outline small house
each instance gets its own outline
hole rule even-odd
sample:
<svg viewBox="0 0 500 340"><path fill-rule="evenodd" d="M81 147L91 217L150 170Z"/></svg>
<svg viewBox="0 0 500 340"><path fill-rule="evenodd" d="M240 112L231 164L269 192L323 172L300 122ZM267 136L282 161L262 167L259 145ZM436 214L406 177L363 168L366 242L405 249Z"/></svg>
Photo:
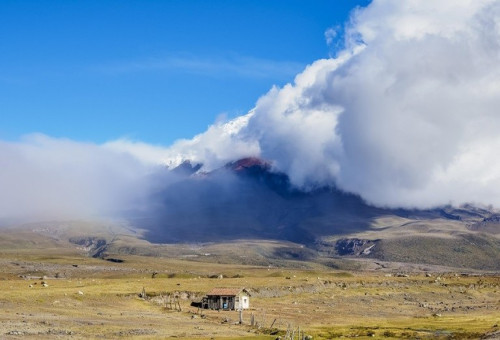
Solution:
<svg viewBox="0 0 500 340"><path fill-rule="evenodd" d="M249 309L249 299L250 295L246 289L242 288L215 288L207 293L202 302L202 307L206 309L223 310L232 310Z"/></svg>

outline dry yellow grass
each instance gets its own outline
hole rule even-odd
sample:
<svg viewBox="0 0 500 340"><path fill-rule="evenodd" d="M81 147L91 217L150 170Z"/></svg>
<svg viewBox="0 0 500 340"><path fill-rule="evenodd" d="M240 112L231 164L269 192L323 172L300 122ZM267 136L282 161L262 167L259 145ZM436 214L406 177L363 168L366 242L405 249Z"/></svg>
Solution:
<svg viewBox="0 0 500 340"><path fill-rule="evenodd" d="M283 335L288 327L299 327L316 339L343 337L370 338L476 338L498 331L500 322L500 276L457 276L453 274L434 274L430 278L419 272L408 277L397 277L377 272L360 272L352 273L328 271L320 267L312 270L204 263L182 260L136 256L121 256L123 263L114 263L73 254L57 255L49 251L42 253L16 251L2 254L0 258L0 338L112 338L129 337L147 339L170 337L185 338L230 338L253 337L273 339L279 334ZM238 325L238 312L202 311L203 318L196 308L190 307L190 302L215 286L246 287L252 292L251 310L244 312L244 325ZM179 293L182 312L166 310L159 297L169 293ZM138 295L144 287L150 299L141 299ZM249 326L251 313L260 327ZM209 278L220 274L227 276L223 280ZM44 276L48 287L42 287L40 276ZM159 271L157 278L150 277L153 271ZM59 273L59 278L52 277L54 272Z"/></svg>

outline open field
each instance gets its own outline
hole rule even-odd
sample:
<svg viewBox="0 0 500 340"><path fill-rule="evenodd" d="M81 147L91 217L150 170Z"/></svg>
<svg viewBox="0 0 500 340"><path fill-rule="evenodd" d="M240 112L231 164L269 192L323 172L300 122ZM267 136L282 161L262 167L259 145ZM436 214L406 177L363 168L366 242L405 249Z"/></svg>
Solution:
<svg viewBox="0 0 500 340"><path fill-rule="evenodd" d="M248 337L270 339L285 335L287 328L300 329L315 339L325 339L342 337L371 338L437 338L448 339L471 338L493 338L500 336L500 275L490 273L462 274L449 268L444 272L437 267L430 268L435 272L411 272L399 273L387 265L386 271L335 271L316 263L303 262L301 267L292 261L282 267L211 263L182 259L125 255L118 255L123 262L119 263L83 256L81 252L54 248L42 250L3 250L0 255L0 338L111 338L130 337L148 339L167 337L186 338L235 338ZM251 309L243 313L243 325L237 324L239 317L238 312L199 311L190 305L191 301L199 301L205 292L217 286L228 287L246 287L251 293ZM179 296L182 312L165 309L165 297L168 293ZM148 296L144 299L138 296L144 288ZM251 313L258 325L250 327ZM42 280L49 286L43 288Z"/></svg>

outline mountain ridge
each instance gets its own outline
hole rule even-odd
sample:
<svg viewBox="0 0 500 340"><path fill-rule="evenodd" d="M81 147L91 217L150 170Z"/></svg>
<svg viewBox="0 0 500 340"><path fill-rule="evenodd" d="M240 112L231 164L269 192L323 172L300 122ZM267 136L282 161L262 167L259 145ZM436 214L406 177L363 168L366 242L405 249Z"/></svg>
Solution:
<svg viewBox="0 0 500 340"><path fill-rule="evenodd" d="M443 206L425 210L380 208L369 205L360 196L344 192L332 187L323 187L305 192L292 186L286 174L276 172L270 163L257 158L246 158L231 162L210 172L204 172L201 165L185 162L173 169L165 170L176 179L168 179L149 200L148 209L130 213L125 221L51 221L15 226L5 229L0 238L0 249L39 249L48 247L54 251L72 251L83 252L88 256L117 261L124 255L139 255L184 258L202 262L237 263L264 265L308 266L312 263L335 268L354 268L368 266L378 269L406 266L424 268L431 266L479 270L500 271L500 213L493 208L465 205L459 207Z"/></svg>
<svg viewBox="0 0 500 340"><path fill-rule="evenodd" d="M229 162L225 166L210 172L202 172L199 164L182 163L183 177L156 194L156 209L148 212L147 219L132 221L146 231L144 238L151 243L228 242L242 239L273 240L297 243L325 256L382 259L392 261L440 264L444 261L460 267L460 260L467 266L479 268L500 269L494 262L500 257L500 220L498 212L492 208L464 205L459 207L443 206L425 210L376 207L368 204L358 195L347 193L332 187L321 187L308 191L303 191L292 186L286 174L275 171L270 163L258 158L251 157ZM179 167L169 171L180 172ZM469 245L476 242L476 248ZM448 259L442 253L450 255Z"/></svg>

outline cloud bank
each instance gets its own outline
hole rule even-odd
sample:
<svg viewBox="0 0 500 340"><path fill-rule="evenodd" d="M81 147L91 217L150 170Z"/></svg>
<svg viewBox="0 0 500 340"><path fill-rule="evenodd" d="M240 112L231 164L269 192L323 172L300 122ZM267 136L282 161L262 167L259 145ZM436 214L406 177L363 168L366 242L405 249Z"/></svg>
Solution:
<svg viewBox="0 0 500 340"><path fill-rule="evenodd" d="M316 61L296 77L293 84L273 89L259 100L246 125L228 139L215 141L213 145L199 142L205 138L213 141L210 130L194 139L172 147L170 152L188 155L182 147L188 144L200 156L202 152L207 155L211 168L217 159L222 163L229 160L224 153L232 142L249 145L249 154L257 155L273 162L275 169L287 173L296 186L307 189L327 185L334 185L346 191L357 193L371 203L384 206L429 207L442 204L471 202L500 205L500 162L496 156L500 141L500 21L500 1L486 0L470 0L429 2L421 1L375 0L368 7L357 9L346 26L343 47L334 58Z"/></svg>
<svg viewBox="0 0 500 340"><path fill-rule="evenodd" d="M139 209L151 191L153 182L150 176L155 173L158 166L153 166L135 158L129 153L118 152L109 147L54 138L39 134L26 136L21 142L0 142L0 220L19 220L116 216L129 209Z"/></svg>

